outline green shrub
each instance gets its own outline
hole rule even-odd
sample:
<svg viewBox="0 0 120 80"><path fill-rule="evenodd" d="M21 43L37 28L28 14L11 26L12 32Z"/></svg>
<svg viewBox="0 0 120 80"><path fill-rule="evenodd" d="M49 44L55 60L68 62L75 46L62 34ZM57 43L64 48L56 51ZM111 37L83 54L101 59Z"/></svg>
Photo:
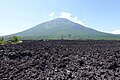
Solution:
<svg viewBox="0 0 120 80"><path fill-rule="evenodd" d="M0 45L4 45L8 43L6 39L5 41L5 39L1 37L0 40Z"/></svg>
<svg viewBox="0 0 120 80"><path fill-rule="evenodd" d="M20 37L18 36L12 35L14 36L9 36L9 39L12 43L13 44L21 43L22 42Z"/></svg>

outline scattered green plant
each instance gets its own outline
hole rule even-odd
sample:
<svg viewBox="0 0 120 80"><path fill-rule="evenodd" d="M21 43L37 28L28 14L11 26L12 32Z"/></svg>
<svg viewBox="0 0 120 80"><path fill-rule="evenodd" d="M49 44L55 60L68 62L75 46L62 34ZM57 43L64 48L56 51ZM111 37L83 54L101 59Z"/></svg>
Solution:
<svg viewBox="0 0 120 80"><path fill-rule="evenodd" d="M4 45L8 43L7 40L5 40L2 36L0 39L0 45Z"/></svg>
<svg viewBox="0 0 120 80"><path fill-rule="evenodd" d="M13 44L21 43L22 42L20 37L18 36L12 35L14 36L9 36L9 41Z"/></svg>
<svg viewBox="0 0 120 80"><path fill-rule="evenodd" d="M9 40L6 40L2 37L0 37L0 45L4 45L9 43L16 44L21 43L22 42L20 37L18 36L12 35L14 36L9 36Z"/></svg>

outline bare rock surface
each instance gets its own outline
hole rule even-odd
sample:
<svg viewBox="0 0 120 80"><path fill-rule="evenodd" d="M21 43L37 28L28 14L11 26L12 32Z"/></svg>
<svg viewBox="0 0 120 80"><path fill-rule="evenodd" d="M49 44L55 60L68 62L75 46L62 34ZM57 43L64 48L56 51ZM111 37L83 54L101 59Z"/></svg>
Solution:
<svg viewBox="0 0 120 80"><path fill-rule="evenodd" d="M59 40L57 41L24 41L22 42L24 43L12 45L14 44L9 44L4 46L0 46L0 80L120 80L120 41L103 41L101 40L97 41L91 40L77 41Z"/></svg>

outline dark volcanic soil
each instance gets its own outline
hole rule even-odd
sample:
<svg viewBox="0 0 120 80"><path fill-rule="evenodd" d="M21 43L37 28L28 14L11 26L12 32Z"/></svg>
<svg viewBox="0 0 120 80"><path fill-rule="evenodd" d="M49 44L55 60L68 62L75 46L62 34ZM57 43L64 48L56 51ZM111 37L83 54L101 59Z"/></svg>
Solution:
<svg viewBox="0 0 120 80"><path fill-rule="evenodd" d="M0 46L0 80L120 80L120 41L24 41L23 43L14 45L11 44L3 46Z"/></svg>

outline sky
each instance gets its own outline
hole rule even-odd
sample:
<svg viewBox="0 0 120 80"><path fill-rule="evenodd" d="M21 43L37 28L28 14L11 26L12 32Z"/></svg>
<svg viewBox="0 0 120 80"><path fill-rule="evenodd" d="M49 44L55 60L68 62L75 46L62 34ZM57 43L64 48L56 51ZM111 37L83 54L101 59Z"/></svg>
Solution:
<svg viewBox="0 0 120 80"><path fill-rule="evenodd" d="M30 28L35 26L43 22L51 20L57 18L66 18L74 22L78 23L87 27L95 29L99 31L104 32L116 34L120 34L120 0L0 0L0 36L7 35L23 31Z"/></svg>

